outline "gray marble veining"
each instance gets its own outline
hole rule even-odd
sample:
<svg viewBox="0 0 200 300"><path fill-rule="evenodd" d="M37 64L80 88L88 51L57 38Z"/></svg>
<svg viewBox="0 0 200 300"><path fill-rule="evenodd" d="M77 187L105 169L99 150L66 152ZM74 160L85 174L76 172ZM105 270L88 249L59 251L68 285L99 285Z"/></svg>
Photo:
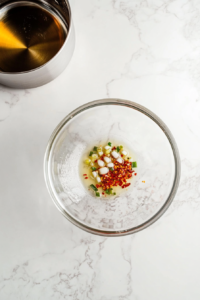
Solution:
<svg viewBox="0 0 200 300"><path fill-rule="evenodd" d="M0 136L1 140L0 155L1 164L0 177L0 300L49 299L90 300L161 300L189 300L200 300L200 288L198 282L200 275L200 237L200 154L200 80L200 4L199 0L112 0L73 0L71 3L76 34L76 46L73 58L64 73L48 85L32 90L14 90L0 86ZM116 97L137 102L155 112L168 126L176 139L180 152L182 164L182 175L179 190L170 208L160 220L145 230L132 236L114 239L91 235L76 228L61 216L52 203L45 186L42 167L44 153L49 136L61 119L73 109L86 102L107 97Z"/></svg>

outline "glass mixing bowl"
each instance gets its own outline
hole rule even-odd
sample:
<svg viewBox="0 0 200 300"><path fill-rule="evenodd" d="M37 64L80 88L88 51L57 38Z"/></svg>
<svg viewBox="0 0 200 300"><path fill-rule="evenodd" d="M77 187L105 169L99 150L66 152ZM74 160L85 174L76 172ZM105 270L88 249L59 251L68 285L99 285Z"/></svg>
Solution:
<svg viewBox="0 0 200 300"><path fill-rule="evenodd" d="M170 205L177 191L180 177L180 162L179 153L174 138L167 127L154 113L142 106L133 102L119 99L104 99L88 103L76 109L63 119L51 135L45 154L44 165L44 170L46 185L55 205L64 216L75 225L91 233L107 236L120 236L134 233L147 227L160 218ZM131 187L126 192L119 196L114 196L106 199L98 198L90 194L83 184L79 174L79 165L85 150L91 145L100 145L102 141L111 141L116 140L125 145L134 152L137 159L137 175Z"/></svg>

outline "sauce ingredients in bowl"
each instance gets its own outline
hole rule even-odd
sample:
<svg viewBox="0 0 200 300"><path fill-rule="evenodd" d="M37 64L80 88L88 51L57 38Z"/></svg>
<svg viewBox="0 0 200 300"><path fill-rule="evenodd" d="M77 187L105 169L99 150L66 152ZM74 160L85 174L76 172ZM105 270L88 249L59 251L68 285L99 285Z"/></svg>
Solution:
<svg viewBox="0 0 200 300"><path fill-rule="evenodd" d="M118 146L113 145L109 141L108 144L104 146L94 146L92 150L88 152L88 157L84 159L82 163L84 172L82 175L84 181L88 181L88 189L93 190L96 197L104 196L105 197L109 195L112 196L118 195L120 193L120 189L124 189L128 188L131 184L131 179L137 175L135 168L137 168L137 162L132 159L130 155L128 150L123 147L122 145Z"/></svg>

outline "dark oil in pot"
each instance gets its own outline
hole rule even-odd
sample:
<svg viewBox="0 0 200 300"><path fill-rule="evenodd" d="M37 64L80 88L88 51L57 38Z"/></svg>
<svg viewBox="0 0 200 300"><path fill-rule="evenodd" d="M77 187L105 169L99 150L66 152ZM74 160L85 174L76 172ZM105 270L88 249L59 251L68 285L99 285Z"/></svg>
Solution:
<svg viewBox="0 0 200 300"><path fill-rule="evenodd" d="M67 36L67 30L61 18L48 6L41 4L28 1L18 1L6 6L0 10L0 72L23 72L35 69L45 64L55 56L61 48Z"/></svg>

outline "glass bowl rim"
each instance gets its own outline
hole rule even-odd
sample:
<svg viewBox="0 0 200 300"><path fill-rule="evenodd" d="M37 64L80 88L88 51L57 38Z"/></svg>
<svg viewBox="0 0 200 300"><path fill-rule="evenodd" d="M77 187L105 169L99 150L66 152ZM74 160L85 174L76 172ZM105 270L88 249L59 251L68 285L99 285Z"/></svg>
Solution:
<svg viewBox="0 0 200 300"><path fill-rule="evenodd" d="M51 135L48 142L45 153L44 160L44 176L46 185L49 193L54 203L57 208L71 223L84 230L90 233L103 236L122 236L130 234L135 233L146 228L152 224L160 218L165 212L168 208L172 202L174 198L177 191L180 179L181 171L181 166L179 153L177 145L173 136L171 132L164 122L155 114L151 111L145 107L137 103L127 100L120 99L116 98L104 98L106 99L95 100L87 103L77 108L68 114L57 126ZM137 110L145 115L154 121L161 129L167 138L172 150L173 155L174 159L175 171L173 183L172 188L170 192L168 197L160 209L149 219L143 223L138 226L130 228L126 230L112 230L114 231L99 230L83 224L74 218L69 215L61 206L58 202L51 186L49 178L49 160L54 143L57 137L64 126L77 115L89 109L99 106L103 106L104 105L117 105L126 107Z"/></svg>

